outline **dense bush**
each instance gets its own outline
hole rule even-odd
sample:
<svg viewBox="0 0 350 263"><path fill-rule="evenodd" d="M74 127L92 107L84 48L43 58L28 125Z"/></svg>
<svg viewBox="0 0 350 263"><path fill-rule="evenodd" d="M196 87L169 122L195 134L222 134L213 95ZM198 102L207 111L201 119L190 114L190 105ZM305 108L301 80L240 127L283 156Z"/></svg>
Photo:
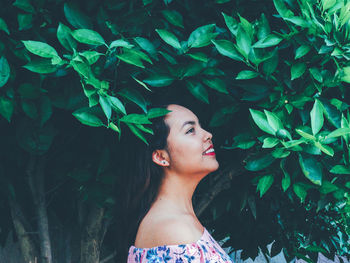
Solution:
<svg viewBox="0 0 350 263"><path fill-rule="evenodd" d="M350 67L349 31L350 3L344 0L317 0L231 1L227 0L199 1L144 0L140 1L88 1L82 6L79 2L17 0L0 4L0 78L1 150L0 154L1 206L4 215L0 218L1 240L12 228L16 231L26 262L40 257L43 262L97 262L101 253L113 252L113 236L118 234L118 205L122 197L118 195L119 159L122 149L118 139L132 133L147 144L144 134L153 132L146 126L156 117L166 113L153 107L154 103L171 99L185 101L214 134L214 141L221 168L216 175L205 178L198 188L194 202L202 222L215 230L214 235L218 239L229 237L225 244L234 250L243 249L243 255L253 257L273 241L272 256L283 250L288 260L296 256L312 262L319 251L330 257L349 254L350 182L350 155L349 151L350 123L349 106L346 99L349 95ZM59 246L68 236L72 241L64 248ZM59 227L64 233L56 238L54 229ZM27 234L37 230L39 235Z"/></svg>

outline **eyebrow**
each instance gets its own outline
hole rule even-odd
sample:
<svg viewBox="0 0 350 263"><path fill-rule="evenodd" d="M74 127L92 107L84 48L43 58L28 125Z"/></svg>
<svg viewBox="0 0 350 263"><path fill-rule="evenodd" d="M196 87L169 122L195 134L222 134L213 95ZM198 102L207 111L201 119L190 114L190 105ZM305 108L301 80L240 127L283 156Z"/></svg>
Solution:
<svg viewBox="0 0 350 263"><path fill-rule="evenodd" d="M180 130L182 130L185 126L191 124L189 125L194 125L197 123L194 121L186 121L182 126ZM199 121L199 126L201 126L200 122Z"/></svg>

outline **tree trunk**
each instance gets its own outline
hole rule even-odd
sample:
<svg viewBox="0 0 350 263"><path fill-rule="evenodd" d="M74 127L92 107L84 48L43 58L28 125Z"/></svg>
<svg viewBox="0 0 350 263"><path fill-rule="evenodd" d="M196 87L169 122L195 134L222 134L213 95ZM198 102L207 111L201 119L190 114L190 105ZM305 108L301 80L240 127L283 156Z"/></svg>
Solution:
<svg viewBox="0 0 350 263"><path fill-rule="evenodd" d="M103 217L105 212L104 208L100 207L96 204L92 204L90 207L90 210L82 229L81 246L81 254L80 263L99 263L100 251L101 245L104 237L106 226L105 226Z"/></svg>
<svg viewBox="0 0 350 263"><path fill-rule="evenodd" d="M36 158L35 156L31 156L30 162L36 163L36 167L35 171L28 171L28 178L29 184L32 194L36 212L37 216L37 222L38 230L40 245L40 250L41 258L43 263L52 263L51 241L50 240L48 219L46 207L45 190L45 178L44 174L45 162L45 157Z"/></svg>
<svg viewBox="0 0 350 263"><path fill-rule="evenodd" d="M9 198L9 202L11 213L13 223L16 234L18 238L21 251L25 262L32 263L37 262L38 256L39 255L36 247L32 237L30 235L30 229L28 229L28 223L25 218L17 202L10 196Z"/></svg>

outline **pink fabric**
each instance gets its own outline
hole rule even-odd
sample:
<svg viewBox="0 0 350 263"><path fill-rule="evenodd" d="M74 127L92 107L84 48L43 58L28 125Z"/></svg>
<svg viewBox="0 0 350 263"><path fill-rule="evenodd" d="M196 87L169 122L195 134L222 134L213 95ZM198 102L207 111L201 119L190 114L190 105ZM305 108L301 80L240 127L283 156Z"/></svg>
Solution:
<svg viewBox="0 0 350 263"><path fill-rule="evenodd" d="M173 245L167 245L149 248L138 248L132 245L129 249L128 258L128 263L198 263L232 263L232 261L227 254L208 232L205 227L201 238L197 241L193 243L189 244Z"/></svg>

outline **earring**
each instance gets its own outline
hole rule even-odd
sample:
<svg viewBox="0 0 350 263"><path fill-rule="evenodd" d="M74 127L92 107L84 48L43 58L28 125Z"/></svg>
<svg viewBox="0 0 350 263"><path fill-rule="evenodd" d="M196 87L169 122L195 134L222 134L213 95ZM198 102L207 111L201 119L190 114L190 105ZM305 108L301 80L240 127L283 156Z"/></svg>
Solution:
<svg viewBox="0 0 350 263"><path fill-rule="evenodd" d="M162 164L166 164L166 161L164 160L163 159Z"/></svg>

